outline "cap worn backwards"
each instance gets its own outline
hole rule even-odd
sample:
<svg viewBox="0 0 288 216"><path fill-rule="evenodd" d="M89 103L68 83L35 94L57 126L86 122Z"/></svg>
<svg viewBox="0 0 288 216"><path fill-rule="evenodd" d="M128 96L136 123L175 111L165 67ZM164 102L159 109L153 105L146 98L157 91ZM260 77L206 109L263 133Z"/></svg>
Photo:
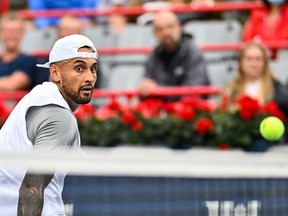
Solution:
<svg viewBox="0 0 288 216"><path fill-rule="evenodd" d="M62 38L58 40L57 40L49 54L49 62L48 62L44 64L37 64L38 67L50 68L50 65L53 63L78 57L85 58L93 58L97 59L98 58L98 54L96 49L94 45L90 39L85 36L77 34L73 34ZM78 52L79 48L84 47L86 46L90 47L93 52Z"/></svg>

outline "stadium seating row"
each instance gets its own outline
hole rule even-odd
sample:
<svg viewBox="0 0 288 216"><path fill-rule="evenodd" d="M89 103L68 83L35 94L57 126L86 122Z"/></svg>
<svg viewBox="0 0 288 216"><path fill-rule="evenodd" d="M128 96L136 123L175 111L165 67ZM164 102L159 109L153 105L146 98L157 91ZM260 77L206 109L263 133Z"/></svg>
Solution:
<svg viewBox="0 0 288 216"><path fill-rule="evenodd" d="M105 55L101 56L101 64L103 75L104 87L110 89L132 89L137 87L144 73L144 64L148 54L129 54L119 55ZM100 25L83 29L83 34L91 38L97 48L114 48L137 47L150 47L155 45L156 41L150 26L143 26L134 24L130 24L118 38L109 27ZM225 20L221 21L195 21L186 23L183 27L184 31L192 35L196 45L202 45L216 43L235 43L240 42L242 27L240 23L236 20ZM215 52L204 52L204 56L207 60L209 77L212 85L218 85L222 86L229 80L235 76L237 72L237 65L235 58L237 51L219 51ZM41 30L37 29L26 32L22 45L22 50L27 53L31 52L46 51L50 50L57 39L57 31L54 29L45 29ZM280 52L278 60L272 62L271 66L275 74L281 81L285 82L288 77L288 73L285 72L288 67L287 58L287 51ZM0 53L1 51L1 43L0 45Z"/></svg>
<svg viewBox="0 0 288 216"><path fill-rule="evenodd" d="M117 47L133 47L154 46L156 42L150 26L144 26L133 24L129 24L121 35L117 37L115 35L111 29L105 25L99 25L83 29L83 34L89 37L94 43L97 48ZM239 42L241 35L241 24L235 20L226 20L222 21L195 21L186 23L183 27L186 32L192 35L196 44L197 45L213 43L220 43ZM25 52L33 52L46 50L50 50L57 39L57 33L56 29L48 28L50 29L38 29L27 31L22 42L22 50Z"/></svg>

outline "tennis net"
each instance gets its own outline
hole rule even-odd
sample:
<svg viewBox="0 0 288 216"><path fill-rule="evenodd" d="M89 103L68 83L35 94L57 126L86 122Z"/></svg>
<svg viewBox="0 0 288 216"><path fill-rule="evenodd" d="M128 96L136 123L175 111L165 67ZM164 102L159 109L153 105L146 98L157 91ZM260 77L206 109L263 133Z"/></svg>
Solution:
<svg viewBox="0 0 288 216"><path fill-rule="evenodd" d="M188 151L179 151L162 148L145 148L118 147L114 148L84 148L84 154L67 154L62 152L50 154L14 154L0 153L0 166L26 166L35 171L49 173L58 168L69 170L69 174L66 178L63 196L68 216L179 216L288 216L288 147L283 147L264 153L247 153L240 151L222 151L198 149L192 149Z"/></svg>

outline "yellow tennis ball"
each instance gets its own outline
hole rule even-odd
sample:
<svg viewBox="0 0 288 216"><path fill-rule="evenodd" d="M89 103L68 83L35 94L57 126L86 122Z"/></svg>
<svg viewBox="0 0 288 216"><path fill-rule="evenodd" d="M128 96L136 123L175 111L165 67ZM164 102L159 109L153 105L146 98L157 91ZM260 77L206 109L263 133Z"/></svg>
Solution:
<svg viewBox="0 0 288 216"><path fill-rule="evenodd" d="M275 141L279 139L283 136L285 129L283 122L278 118L276 117L271 116L266 118L260 123L260 132L262 136L266 139L270 141Z"/></svg>

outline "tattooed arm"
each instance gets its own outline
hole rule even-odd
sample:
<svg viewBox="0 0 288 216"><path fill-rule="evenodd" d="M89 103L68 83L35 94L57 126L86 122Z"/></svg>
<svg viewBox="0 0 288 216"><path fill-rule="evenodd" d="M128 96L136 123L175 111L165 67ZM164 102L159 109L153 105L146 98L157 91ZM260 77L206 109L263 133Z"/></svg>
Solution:
<svg viewBox="0 0 288 216"><path fill-rule="evenodd" d="M46 105L48 106L36 107L30 107L26 115L27 134L29 139L33 145L33 152L51 152L66 149L70 149L78 135L78 127L75 117L71 118L72 112L55 105ZM18 210L18 216L36 216L41 215L44 203L44 189L46 188L53 177L53 175L45 175L27 172L23 180L19 191Z"/></svg>
<svg viewBox="0 0 288 216"><path fill-rule="evenodd" d="M18 205L17 216L41 216L44 202L44 190L49 183L53 177L53 175L42 175L38 174L26 173L25 177L19 190L19 196Z"/></svg>

